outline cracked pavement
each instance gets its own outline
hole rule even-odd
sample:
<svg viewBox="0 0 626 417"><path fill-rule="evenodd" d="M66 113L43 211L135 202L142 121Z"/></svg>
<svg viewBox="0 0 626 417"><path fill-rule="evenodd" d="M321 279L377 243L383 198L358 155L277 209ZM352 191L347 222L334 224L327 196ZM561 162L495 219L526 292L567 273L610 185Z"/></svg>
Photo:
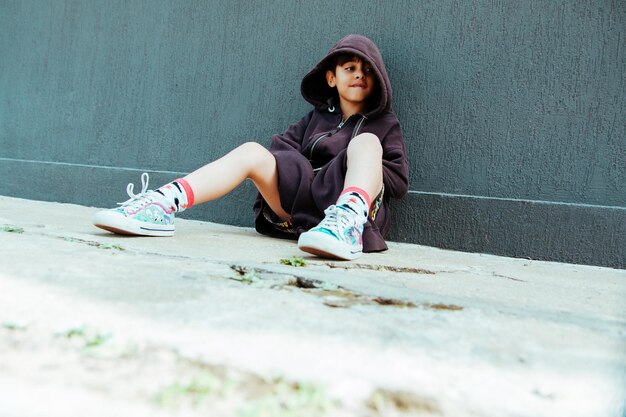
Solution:
<svg viewBox="0 0 626 417"><path fill-rule="evenodd" d="M623 416L626 410L626 273L622 270L463 253L394 242L386 253L366 255L353 262L327 261L300 253L293 242L262 237L250 229L178 219L176 236L169 238L120 237L91 226L94 208L0 197L0 416L74 416L83 415L188 416L210 413L222 415L347 416ZM306 266L295 267L280 262L294 256L304 258Z"/></svg>

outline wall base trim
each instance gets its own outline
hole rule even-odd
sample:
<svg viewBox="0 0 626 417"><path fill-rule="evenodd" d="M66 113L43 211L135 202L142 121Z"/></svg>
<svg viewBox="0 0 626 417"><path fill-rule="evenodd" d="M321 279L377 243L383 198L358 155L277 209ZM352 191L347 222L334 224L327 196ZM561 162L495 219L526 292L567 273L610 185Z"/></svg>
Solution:
<svg viewBox="0 0 626 417"><path fill-rule="evenodd" d="M626 268L626 208L616 207L495 198L462 195L410 192L405 198L393 204L393 229L389 240L470 252L486 253L504 256L621 268ZM70 203L99 207L113 207L117 201L126 201L125 185L129 182L139 183L140 169L121 168L0 158L0 194L29 199ZM227 197L183 212L181 217L242 226L253 226L252 206L255 196L254 186L248 181ZM151 189L185 174L171 171L148 171L151 176Z"/></svg>
<svg viewBox="0 0 626 417"><path fill-rule="evenodd" d="M621 268L626 268L626 208L565 203L561 203L443 194L412 192L393 206L394 228L389 240L414 243L448 249L533 259Z"/></svg>

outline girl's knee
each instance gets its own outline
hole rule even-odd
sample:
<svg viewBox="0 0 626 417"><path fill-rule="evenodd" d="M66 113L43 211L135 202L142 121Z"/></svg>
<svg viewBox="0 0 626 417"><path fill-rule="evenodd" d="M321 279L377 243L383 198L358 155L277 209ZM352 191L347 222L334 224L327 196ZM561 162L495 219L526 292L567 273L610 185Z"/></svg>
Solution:
<svg viewBox="0 0 626 417"><path fill-rule="evenodd" d="M247 142L236 148L236 149L243 159L253 164L259 162L266 160L273 155L269 152L266 148L260 144L255 142Z"/></svg>
<svg viewBox="0 0 626 417"><path fill-rule="evenodd" d="M379 139L375 134L369 133L361 133L353 138L350 142L348 148L348 152L355 150L358 150L358 152L371 152L378 153L382 154L382 146Z"/></svg>
<svg viewBox="0 0 626 417"><path fill-rule="evenodd" d="M274 172L276 163L273 155L265 147L258 143L254 142L246 142L238 147L237 149L241 157L240 161L247 171L248 178L255 179L269 175Z"/></svg>
<svg viewBox="0 0 626 417"><path fill-rule="evenodd" d="M252 154L267 152L269 152L266 148L259 144L259 143L250 141L252 142L247 142L239 146L238 149L247 153Z"/></svg>

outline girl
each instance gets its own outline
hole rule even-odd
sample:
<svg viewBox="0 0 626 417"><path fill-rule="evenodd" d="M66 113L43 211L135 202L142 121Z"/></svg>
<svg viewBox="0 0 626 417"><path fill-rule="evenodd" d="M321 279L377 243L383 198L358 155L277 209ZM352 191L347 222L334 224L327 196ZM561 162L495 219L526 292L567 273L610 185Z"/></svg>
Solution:
<svg viewBox="0 0 626 417"><path fill-rule="evenodd" d="M93 220L96 226L116 233L152 236L171 236L174 232L174 214L185 209L223 196L247 179L252 180L259 192L254 208L256 231L276 237L298 238L298 246L301 250L323 257L351 260L366 252L387 250L383 237L391 227L387 200L401 197L408 191L408 167L403 138L398 119L391 109L391 85L379 50L371 40L361 35L349 35L337 42L328 53L302 80L301 93L315 108L281 134L273 136L269 150L254 142L243 144L221 158L156 190L147 190L148 175L142 175L143 188L141 193L133 195L131 183L127 189L130 199L116 208L97 212Z"/></svg>

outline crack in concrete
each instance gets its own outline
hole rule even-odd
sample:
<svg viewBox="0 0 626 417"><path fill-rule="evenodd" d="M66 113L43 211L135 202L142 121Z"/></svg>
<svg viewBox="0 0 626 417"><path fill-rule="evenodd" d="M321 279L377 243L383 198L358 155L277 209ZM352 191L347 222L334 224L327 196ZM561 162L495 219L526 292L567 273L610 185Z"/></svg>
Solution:
<svg viewBox="0 0 626 417"><path fill-rule="evenodd" d="M422 274L435 275L436 272L420 268L408 267L404 267L384 265L373 264L351 263L344 263L324 262L323 264L331 268L352 269L372 270L377 271L386 271L400 273L409 273Z"/></svg>

